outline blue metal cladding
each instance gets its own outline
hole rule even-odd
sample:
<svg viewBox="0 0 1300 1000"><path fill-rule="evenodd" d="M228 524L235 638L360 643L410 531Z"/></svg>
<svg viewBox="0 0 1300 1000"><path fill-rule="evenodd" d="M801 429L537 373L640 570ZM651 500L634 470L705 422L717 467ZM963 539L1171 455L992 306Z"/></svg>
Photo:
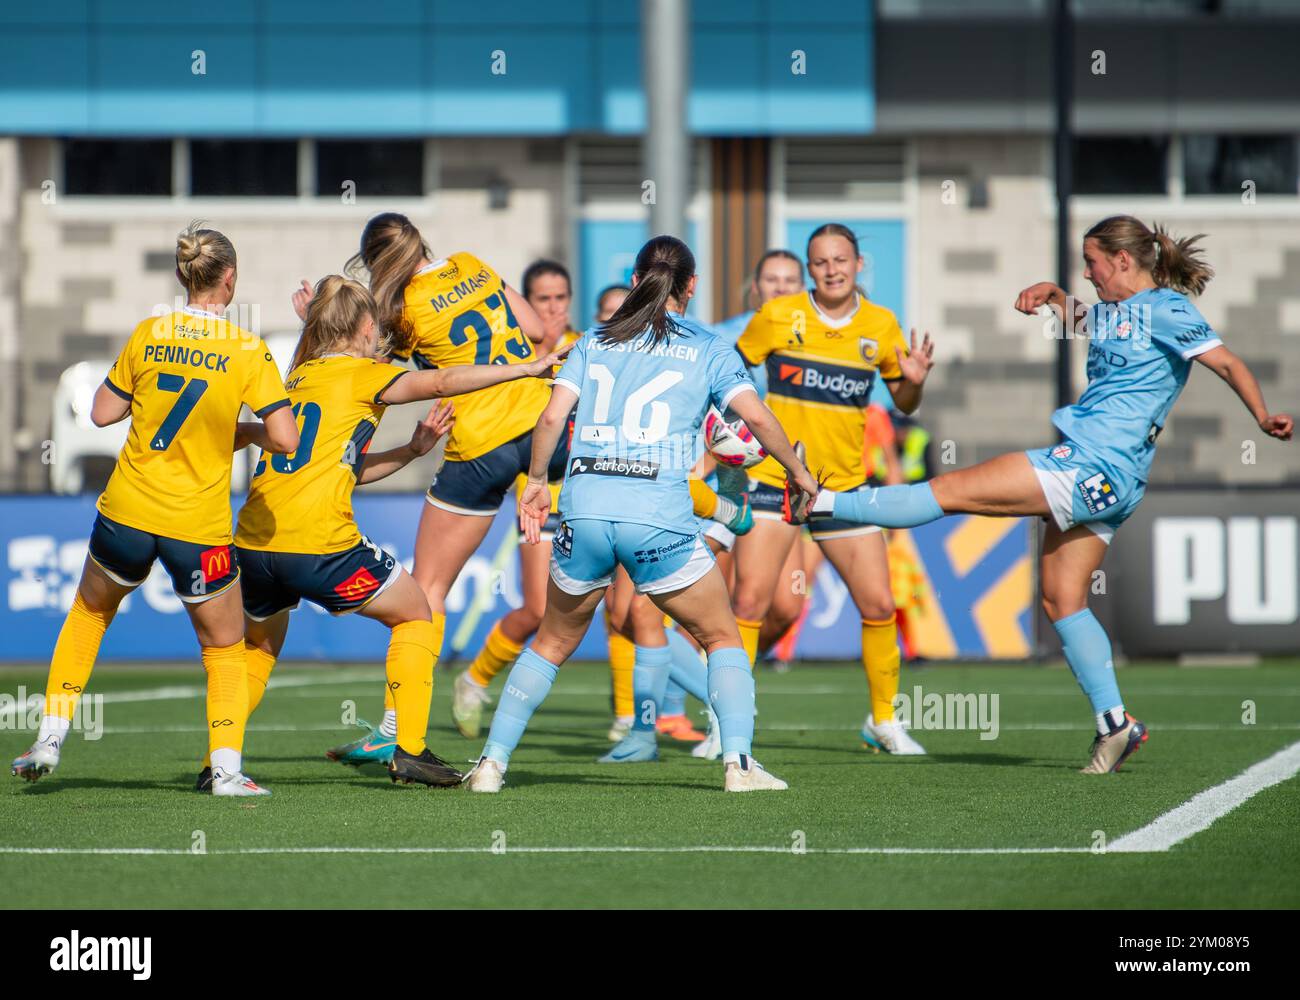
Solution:
<svg viewBox="0 0 1300 1000"><path fill-rule="evenodd" d="M0 132L40 135L554 135L575 132L634 134L644 130L638 4L632 0L572 0L549 6L526 0L496 0L488 7L449 0L370 0L228 0L219 4L182 4L169 0L63 0L58 5L0 4ZM794 0L696 0L692 20L692 85L687 104L690 127L695 134L864 134L874 126L873 25L870 0L814 18Z"/></svg>

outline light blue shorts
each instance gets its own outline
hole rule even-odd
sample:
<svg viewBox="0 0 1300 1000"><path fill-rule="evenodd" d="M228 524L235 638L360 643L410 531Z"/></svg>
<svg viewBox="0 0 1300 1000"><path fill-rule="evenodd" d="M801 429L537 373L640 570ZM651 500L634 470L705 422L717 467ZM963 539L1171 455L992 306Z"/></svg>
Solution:
<svg viewBox="0 0 1300 1000"><path fill-rule="evenodd" d="M1048 503L1053 520L1063 533L1078 524L1085 524L1109 545L1116 528L1132 514L1145 494L1145 483L1135 475L1072 441L1066 441L1059 445L1027 451L1027 456L1036 473Z"/></svg>
<svg viewBox="0 0 1300 1000"><path fill-rule="evenodd" d="M619 564L628 571L638 593L657 594L680 590L697 581L714 566L714 557L699 532L680 533L642 524L584 518L562 521L552 543L551 578L560 589L569 594L579 596L609 585Z"/></svg>

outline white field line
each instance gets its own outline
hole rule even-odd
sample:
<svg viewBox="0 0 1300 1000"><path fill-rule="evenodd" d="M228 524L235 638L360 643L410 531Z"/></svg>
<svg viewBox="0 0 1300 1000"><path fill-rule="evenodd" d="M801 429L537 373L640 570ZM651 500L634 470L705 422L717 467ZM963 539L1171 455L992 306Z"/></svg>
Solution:
<svg viewBox="0 0 1300 1000"><path fill-rule="evenodd" d="M1158 732L1219 732L1300 731L1300 723L1288 724L1191 723L1181 724L1165 724L1149 721L1149 726ZM181 733L203 733L207 728L197 725L159 725L155 726L103 726L99 731L106 735ZM247 727L250 733L346 732L350 728L340 723L299 725L293 724L251 724ZM1074 722L1050 722L1022 724L1002 724L998 731L1040 731L1092 733L1094 727L1086 723ZM762 726L760 730L788 732L854 732L858 727L857 723L833 725L818 722L810 724L788 723L775 723ZM551 722L544 725L551 731L596 732L591 724L558 724ZM936 729L921 729L916 732L943 732Z"/></svg>
<svg viewBox="0 0 1300 1000"><path fill-rule="evenodd" d="M1238 807L1262 790L1290 779L1300 772L1300 741L1279 751L1272 756L1251 766L1239 775L1199 793L1191 799L1138 830L1121 837L1109 844L1106 852L1154 852L1165 851L1211 826L1215 821Z"/></svg>
<svg viewBox="0 0 1300 1000"><path fill-rule="evenodd" d="M738 845L642 846L598 846L510 847L498 849L490 847L356 847L327 846L313 847L251 848L207 851L207 855L310 855L333 854L375 855L524 854L533 855L598 854L729 854L906 855L1012 855L1035 854L1082 854L1093 853L1089 847L997 848L918 848L896 847L808 848L796 853L790 846ZM143 848L45 848L0 846L0 854L37 855L144 855L176 856L193 854L187 849Z"/></svg>
<svg viewBox="0 0 1300 1000"><path fill-rule="evenodd" d="M693 846L566 846L544 847L346 847L334 846L231 849L206 852L215 855L312 855L335 854L375 855L524 854L727 854L910 855L1034 855L1099 853L1088 847L972 848L862 847L850 848L806 848L797 853L790 846L697 845ZM1143 827L1112 842L1104 853L1162 853L1203 830L1262 790L1294 777L1300 770L1300 741L1255 764L1234 778L1206 790ZM88 855L175 856L192 854L185 848L77 848L0 846L0 855Z"/></svg>

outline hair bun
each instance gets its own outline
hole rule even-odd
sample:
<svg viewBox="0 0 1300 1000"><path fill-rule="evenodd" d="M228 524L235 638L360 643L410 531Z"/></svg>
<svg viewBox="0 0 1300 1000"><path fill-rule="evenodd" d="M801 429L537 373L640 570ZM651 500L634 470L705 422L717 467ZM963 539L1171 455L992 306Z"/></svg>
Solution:
<svg viewBox="0 0 1300 1000"><path fill-rule="evenodd" d="M201 241L197 236L186 233L177 238L176 256L179 263L187 263L198 258L202 251Z"/></svg>

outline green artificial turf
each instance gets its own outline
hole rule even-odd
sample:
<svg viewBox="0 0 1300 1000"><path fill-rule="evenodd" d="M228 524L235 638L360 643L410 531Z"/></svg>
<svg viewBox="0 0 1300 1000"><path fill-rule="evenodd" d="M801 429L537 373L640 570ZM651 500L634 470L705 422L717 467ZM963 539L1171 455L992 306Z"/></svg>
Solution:
<svg viewBox="0 0 1300 1000"><path fill-rule="evenodd" d="M1151 739L1116 776L1080 776L1092 735L1088 706L1064 667L936 665L904 669L903 692L998 694L998 738L981 741L979 732L913 729L930 756L897 759L865 751L857 734L868 702L860 668L803 664L784 676L760 671L756 756L792 786L787 793L723 795L721 764L692 760L685 746L662 740L659 763L598 766L610 720L608 670L587 662L567 666L513 758L503 793L493 796L393 785L382 772L362 772L325 761L322 751L357 734L340 722L350 698L362 714L378 714L382 673L376 668L281 665L245 742L246 771L275 792L268 800L215 799L191 791L205 737L199 668L100 667L88 691L104 695L101 740L71 736L58 771L33 786L4 774L0 787L0 848L146 848L178 854L0 854L5 907L925 907L1292 907L1300 905L1300 778L1276 784L1169 851L1139 854L1093 853L1100 836L1112 841L1300 739L1300 661L1272 662L1245 668L1127 667L1119 675L1127 706L1151 727ZM439 675L429 736L430 748L451 761L469 761L482 745L456 735L449 722L450 677ZM1072 848L1081 854L917 854L819 853L845 848ZM0 668L0 694L43 689L43 670ZM10 718L0 735L6 760L24 750L34 737ZM381 849L384 853L235 853L318 847ZM466 849L448 853L396 853L399 848ZM532 853L522 848L574 848L572 852ZM660 849L765 848L760 852ZM164 697L130 695L162 688Z"/></svg>

